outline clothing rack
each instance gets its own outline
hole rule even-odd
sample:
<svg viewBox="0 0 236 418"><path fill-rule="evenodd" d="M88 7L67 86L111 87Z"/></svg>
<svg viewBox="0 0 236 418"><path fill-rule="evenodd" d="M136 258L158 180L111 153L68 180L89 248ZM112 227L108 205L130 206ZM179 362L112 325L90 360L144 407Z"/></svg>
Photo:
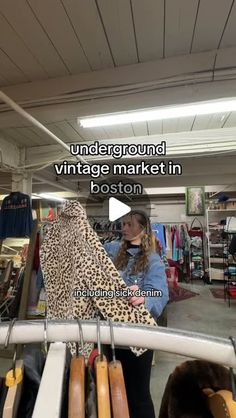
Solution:
<svg viewBox="0 0 236 418"><path fill-rule="evenodd" d="M182 330L123 323L116 323L112 323L113 328L115 345L139 347L153 349L210 361L230 367L236 367L236 358L232 344L229 339L211 336L199 333ZM19 344L38 342L70 342L80 341L80 336L78 322L77 320L37 320L31 321L16 321L10 332L10 343ZM81 323L84 342L97 342L97 320L80 320ZM110 326L108 322L100 321L100 333L101 343L109 345L111 341ZM0 323L0 344L4 344L9 333L11 322Z"/></svg>

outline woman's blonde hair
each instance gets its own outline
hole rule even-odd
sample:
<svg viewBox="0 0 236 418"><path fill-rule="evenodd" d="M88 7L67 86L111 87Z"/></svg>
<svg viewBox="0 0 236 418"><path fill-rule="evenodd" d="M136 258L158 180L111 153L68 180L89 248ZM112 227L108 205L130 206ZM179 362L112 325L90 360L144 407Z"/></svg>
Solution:
<svg viewBox="0 0 236 418"><path fill-rule="evenodd" d="M143 229L143 234L141 240L140 250L137 256L133 266L132 273L138 273L136 272L146 271L148 267L148 261L149 255L154 249L154 245L152 237L152 230L149 218L148 217L145 212L137 210L133 210L126 216L135 217L138 222ZM117 269L121 270L125 269L128 263L128 259L129 257L127 253L128 245L128 241L122 240L120 248L114 263Z"/></svg>

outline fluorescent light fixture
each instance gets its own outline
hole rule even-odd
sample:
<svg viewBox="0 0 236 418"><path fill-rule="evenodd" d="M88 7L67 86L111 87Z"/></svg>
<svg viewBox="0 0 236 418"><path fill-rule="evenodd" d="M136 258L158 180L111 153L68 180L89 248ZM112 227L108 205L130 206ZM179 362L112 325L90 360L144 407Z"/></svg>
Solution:
<svg viewBox="0 0 236 418"><path fill-rule="evenodd" d="M67 199L65 199L61 197L56 196L52 194L45 193L41 193L37 195L44 199L55 201L63 202Z"/></svg>
<svg viewBox="0 0 236 418"><path fill-rule="evenodd" d="M102 115L103 116L90 117L83 119L78 119L78 123L84 128L107 126L139 122L145 121L162 120L166 119L187 117L192 116L212 114L219 113L236 111L236 98L231 99L226 99L181 105L162 107L154 108L147 110L117 113Z"/></svg>

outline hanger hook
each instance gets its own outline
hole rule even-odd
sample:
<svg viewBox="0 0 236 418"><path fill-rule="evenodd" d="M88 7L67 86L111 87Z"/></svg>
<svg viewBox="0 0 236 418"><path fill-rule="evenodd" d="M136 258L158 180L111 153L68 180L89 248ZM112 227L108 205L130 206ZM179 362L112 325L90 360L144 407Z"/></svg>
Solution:
<svg viewBox="0 0 236 418"><path fill-rule="evenodd" d="M101 347L101 342L100 327L100 318L101 317L97 316L97 336L98 352L98 357L99 355L101 362L103 359Z"/></svg>
<svg viewBox="0 0 236 418"><path fill-rule="evenodd" d="M17 319L18 318L13 318L9 325L7 333L5 342L4 347L4 349L8 349L10 339L13 327Z"/></svg>
<svg viewBox="0 0 236 418"><path fill-rule="evenodd" d="M80 340L81 351L83 351L84 347L84 343L82 327L81 323L79 318L77 318L77 321L79 329L79 339L76 344L76 355L78 358L79 354L79 342Z"/></svg>
<svg viewBox="0 0 236 418"><path fill-rule="evenodd" d="M48 322L47 318L45 318L44 323L44 348L46 355L48 351L47 344L48 344L47 337Z"/></svg>
<svg viewBox="0 0 236 418"><path fill-rule="evenodd" d="M236 385L234 375L233 369L234 368L230 367L230 373L232 389L232 397L235 402L236 400ZM234 339L231 335L229 338L229 339L232 345L234 350L235 356L236 358L236 344Z"/></svg>
<svg viewBox="0 0 236 418"><path fill-rule="evenodd" d="M114 332L112 320L110 319L109 318L110 331L111 341L112 357L112 361L114 362L116 361L115 350Z"/></svg>
<svg viewBox="0 0 236 418"><path fill-rule="evenodd" d="M14 353L13 358L12 364L13 376L14 380L16 380L16 365L17 349L17 345L15 345Z"/></svg>
<svg viewBox="0 0 236 418"><path fill-rule="evenodd" d="M80 340L81 350L85 349L84 348L84 340L82 326L80 319L77 319L79 328L80 336Z"/></svg>

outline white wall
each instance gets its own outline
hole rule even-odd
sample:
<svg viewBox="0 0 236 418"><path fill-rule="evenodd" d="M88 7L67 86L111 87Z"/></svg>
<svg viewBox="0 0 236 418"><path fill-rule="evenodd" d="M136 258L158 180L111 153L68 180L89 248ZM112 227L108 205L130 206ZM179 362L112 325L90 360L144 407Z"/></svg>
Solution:
<svg viewBox="0 0 236 418"><path fill-rule="evenodd" d="M194 217L186 217L185 202L179 199L175 201L166 199L152 199L151 205L147 202L142 202L139 204L134 205L130 204L132 208L143 210L147 212L150 216L152 222L164 222L171 223L180 222L192 224L191 223ZM86 208L88 216L108 216L108 205L106 202L104 206L100 205L96 205ZM197 218L199 218L204 225L205 223L205 217L201 216ZM198 224L195 225L198 226Z"/></svg>

